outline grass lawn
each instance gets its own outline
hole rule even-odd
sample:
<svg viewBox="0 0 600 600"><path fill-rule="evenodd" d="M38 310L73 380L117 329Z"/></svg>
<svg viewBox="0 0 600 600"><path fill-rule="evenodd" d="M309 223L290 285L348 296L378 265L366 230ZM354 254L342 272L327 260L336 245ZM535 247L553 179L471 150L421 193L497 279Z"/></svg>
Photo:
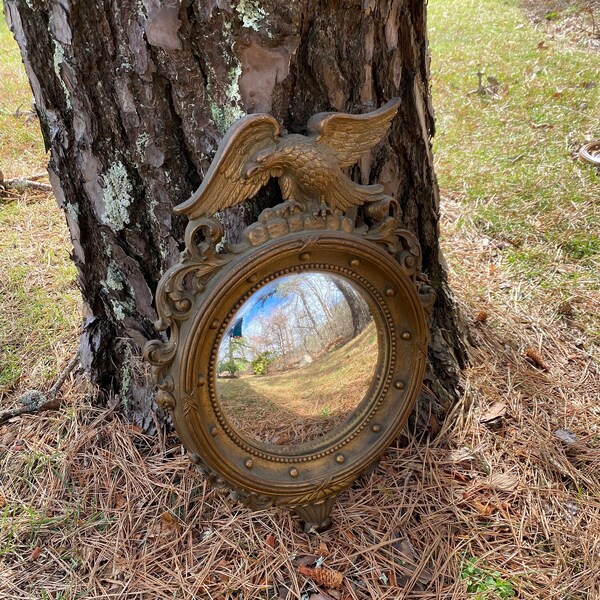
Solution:
<svg viewBox="0 0 600 600"><path fill-rule="evenodd" d="M51 194L29 191L23 193L10 190L0 196L0 325L0 407L4 406L27 388L48 386L76 348L81 310L80 296L75 284L75 269L69 258L70 241L63 217ZM47 159L37 120L30 111L32 96L17 47L4 20L0 17L0 168L5 178L25 177L45 171Z"/></svg>
<svg viewBox="0 0 600 600"><path fill-rule="evenodd" d="M46 157L38 123L31 113L33 97L21 59L19 50L1 13L0 18L0 167L6 178L30 175L45 170Z"/></svg>
<svg viewBox="0 0 600 600"><path fill-rule="evenodd" d="M73 378L62 389L63 406L57 411L22 417L0 427L0 599L136 598L293 599L300 600L411 598L589 600L600 598L600 370L598 362L600 299L599 275L600 172L573 158L583 141L600 138L600 44L596 40L600 9L598 1L470 0L429 0L433 98L437 114L436 167L442 192L442 234L451 280L473 343L471 366L465 371L465 394L445 423L428 422L437 437L420 442L408 431L373 471L344 493L334 511L334 527L320 535L302 534L293 515L277 508L253 512L214 491L190 465L175 436L145 436L108 409L92 409ZM0 196L0 409L18 402L21 393L32 386L46 391L76 348L80 306L63 218L49 194L27 193ZM28 115L30 95L14 42L0 19L0 168L8 178L43 171L46 158L35 120ZM298 572L298 566L318 563L345 574L341 593L319 594L316 585Z"/></svg>
<svg viewBox="0 0 600 600"><path fill-rule="evenodd" d="M514 285L496 289L490 279L521 281L524 285L512 300L527 303L549 303L557 308L568 301L576 324L600 342L600 277L600 171L573 158L583 142L600 138L600 51L582 49L579 38L549 38L542 24L533 29L516 2L492 0L466 0L459 2L432 0L430 4L430 37L434 54L432 85L437 118L437 133L434 145L439 182L448 202L446 209L456 213L455 225L469 237L474 233L491 247L500 248L487 281L477 280L478 289L471 292L486 296L514 294ZM460 253L451 265L457 272L463 269ZM477 94L479 71L486 89ZM561 13L552 12L554 21L561 18Z"/></svg>

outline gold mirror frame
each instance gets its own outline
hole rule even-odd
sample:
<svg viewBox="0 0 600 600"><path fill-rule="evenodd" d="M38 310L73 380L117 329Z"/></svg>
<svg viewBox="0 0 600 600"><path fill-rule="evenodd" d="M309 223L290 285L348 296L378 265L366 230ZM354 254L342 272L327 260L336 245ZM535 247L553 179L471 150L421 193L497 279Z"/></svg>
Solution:
<svg viewBox="0 0 600 600"><path fill-rule="evenodd" d="M246 228L241 244L231 245L223 241L223 224L206 214L215 210L210 187L225 167L237 169L242 175L256 172L254 155L265 148L249 148L239 141L266 119L271 127L274 119L266 115L251 115L237 122L228 132L199 191L178 209L192 217L186 229L185 248L178 262L163 275L156 294L159 330L171 329L168 341L152 340L145 347L145 358L151 363L158 386L157 404L171 411L176 430L194 462L217 489L231 491L236 498L257 509L274 505L291 507L302 517L306 529L328 527L330 511L337 496L375 463L402 430L418 396L425 371L428 334L427 314L436 298L421 271L420 247L414 234L402 229L394 215L395 201L381 193L380 187L355 185L359 204L361 188L375 194L366 210L371 224L359 227L331 201L326 189L310 190L291 166L274 175L287 178L298 185L286 202L262 212L257 222ZM307 271L341 276L360 290L370 307L378 333L379 354L374 379L361 403L346 420L321 437L297 445L279 446L259 442L238 431L223 413L216 390L217 360L221 340L238 309L253 293L279 277ZM310 122L341 118L361 119L372 128L373 121L382 120L375 142L382 137L398 107L395 100L377 111L359 116L328 113L314 116ZM253 192L250 188L239 192L234 204ZM299 164L313 169L310 158L301 157ZM279 136L278 129L274 142L280 144L293 136ZM298 135L317 146L318 138Z"/></svg>

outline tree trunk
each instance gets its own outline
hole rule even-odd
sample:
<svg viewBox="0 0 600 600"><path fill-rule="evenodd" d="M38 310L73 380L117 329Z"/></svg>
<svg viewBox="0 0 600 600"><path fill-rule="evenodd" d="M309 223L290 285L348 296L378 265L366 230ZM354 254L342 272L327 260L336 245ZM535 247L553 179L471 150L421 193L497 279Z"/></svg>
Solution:
<svg viewBox="0 0 600 600"><path fill-rule="evenodd" d="M201 182L224 131L238 117L251 112L270 112L291 132L302 132L310 115L320 111L368 112L396 95L403 101L387 142L353 168L352 176L361 183L379 182L400 202L403 226L417 233L423 250L424 269L438 293L431 330L432 335L427 383L439 399L438 419L458 396L460 367L465 363L465 352L438 245L438 194L429 139L435 131L430 101L425 2L417 0L299 0L291 3L274 0L105 0L77 2L70 0L4 0L6 17L20 47L34 95L46 145L50 152L49 172L58 203L67 216L85 309L81 346L84 365L106 399L118 402L127 416L147 430L154 428L153 386L140 357L144 342L155 337L153 294L159 278L180 252L184 220L173 215L172 207L186 199ZM246 223L253 221L258 211L280 201L278 186L270 185L252 202L222 214L230 239L235 241Z"/></svg>

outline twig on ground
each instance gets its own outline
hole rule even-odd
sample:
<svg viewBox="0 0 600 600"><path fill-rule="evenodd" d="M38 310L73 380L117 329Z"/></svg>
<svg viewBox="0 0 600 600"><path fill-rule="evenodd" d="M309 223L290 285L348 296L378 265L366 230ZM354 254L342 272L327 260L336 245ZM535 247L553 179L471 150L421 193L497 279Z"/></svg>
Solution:
<svg viewBox="0 0 600 600"><path fill-rule="evenodd" d="M0 172L0 189L7 190L12 188L17 190L32 189L43 191L52 191L52 188L50 184L37 182L37 180L47 177L47 173L37 173L24 178L11 178L5 179L1 169Z"/></svg>
<svg viewBox="0 0 600 600"><path fill-rule="evenodd" d="M77 352L62 372L56 382L50 389L46 396L38 390L30 390L24 393L20 398L21 406L0 412L0 425L13 418L25 414L31 414L47 410L56 410L60 405L60 400L56 399L57 394L69 375L76 367L79 363L79 352Z"/></svg>
<svg viewBox="0 0 600 600"><path fill-rule="evenodd" d="M40 173L35 173L24 178L23 179L29 180L36 181L40 179L48 178L48 173L46 172L38 172ZM14 178L10 179L9 177L9 182L13 179L17 179L19 178Z"/></svg>
<svg viewBox="0 0 600 600"><path fill-rule="evenodd" d="M45 183L41 183L30 178L11 178L0 181L0 188L7 190L11 188L16 190L33 189L43 191L52 191L52 185Z"/></svg>

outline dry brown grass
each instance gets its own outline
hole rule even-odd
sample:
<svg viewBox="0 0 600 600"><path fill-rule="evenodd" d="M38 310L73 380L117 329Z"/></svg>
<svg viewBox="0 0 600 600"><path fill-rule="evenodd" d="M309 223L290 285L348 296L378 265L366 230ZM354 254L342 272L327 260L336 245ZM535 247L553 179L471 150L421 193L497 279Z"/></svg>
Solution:
<svg viewBox="0 0 600 600"><path fill-rule="evenodd" d="M520 4L535 26L545 28L552 38L556 38L567 44L595 52L600 52L600 0L521 0Z"/></svg>
<svg viewBox="0 0 600 600"><path fill-rule="evenodd" d="M175 438L146 438L110 411L91 409L74 383L63 391L69 404L58 413L20 418L1 429L2 512L0 598L312 598L319 586L298 573L298 565L312 565L323 555L323 565L345 573L338 598L469 598L467 565L476 560L476 568L506 583L523 599L600 599L600 372L587 347L581 347L579 333L548 307L512 302L510 289L504 300L472 298L471 291L490 275L486 267L493 249L453 229L450 221L452 261L460 260L469 278L452 277L455 289L462 290L462 309L468 322L484 309L488 319L471 325L473 365L465 372L466 392L434 441L416 440L410 433L389 451L376 470L342 495L334 511L334 527L322 534L302 534L297 518L278 508L255 513L206 488L203 478L192 469ZM506 404L506 413L495 426L481 422L494 402ZM549 368L545 373L525 359L527 348L538 348Z"/></svg>

